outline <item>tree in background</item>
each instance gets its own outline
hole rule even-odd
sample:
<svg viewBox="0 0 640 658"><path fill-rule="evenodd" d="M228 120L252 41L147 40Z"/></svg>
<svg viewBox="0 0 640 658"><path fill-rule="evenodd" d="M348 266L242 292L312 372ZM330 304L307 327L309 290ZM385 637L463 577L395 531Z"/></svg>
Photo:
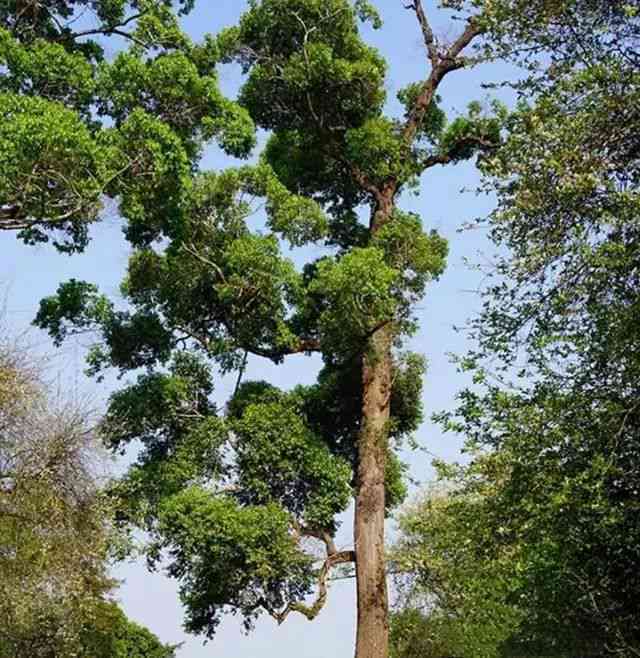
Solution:
<svg viewBox="0 0 640 658"><path fill-rule="evenodd" d="M398 595L392 623L392 657L400 658L495 658L506 641L516 634L524 615L511 595L516 588L517 572L515 568L516 550L511 546L501 544L499 535L488 521L483 490L462 493L433 488L417 502L405 508L399 518L399 536L391 550ZM553 655L544 651L539 655Z"/></svg>
<svg viewBox="0 0 640 658"><path fill-rule="evenodd" d="M87 658L175 658L178 646L163 645L156 636L147 629L128 619L116 603L109 601L101 601L96 616L84 625L81 636L83 656Z"/></svg>
<svg viewBox="0 0 640 658"><path fill-rule="evenodd" d="M43 303L37 321L60 343L68 333L96 329L100 337L89 357L94 373L109 365L123 373L146 368L137 381L113 396L102 432L115 451L139 440L143 448L139 459L116 488L123 503L122 516L149 531L151 562L166 557L169 573L180 581L189 630L212 635L225 609L241 613L248 627L262 611L282 622L292 611L314 618L325 603L328 574L339 564L355 564L358 596L357 656L371 658L387 655L388 612L384 546L384 517L404 496L403 469L394 451L419 424L422 358L401 353L403 340L415 330L414 310L428 283L443 271L447 249L444 240L398 206L401 193L417 187L421 175L432 167L459 162L496 145L501 118L488 119L474 103L468 115L447 123L437 95L441 83L450 73L475 64L470 48L485 29L479 16L466 17L458 36L449 43L436 39L422 2L411 3L428 53L425 76L399 93L405 116L384 115L386 65L378 52L363 41L358 29L360 20L381 24L373 6L362 0L268 0L250 3L238 26L195 46L179 30L165 5L132 5L101 33L113 37L134 24L131 49L97 65L96 108L105 121L91 133L91 144L107 144L107 169L116 181L102 192L119 200L133 254L122 290L128 307L122 311L89 284L72 280ZM321 354L325 365L315 385L285 392L263 382L241 382L224 410L212 405L212 366L242 373L248 356L280 363L295 354ZM245 154L253 139L246 116L270 135L258 164L215 173L198 170L198 155L215 133L230 153ZM240 62L246 75L237 105L221 99L215 90L214 66L227 61ZM338 551L334 543L338 515L355 499L354 550ZM282 245L321 247L325 255L299 270L282 253ZM31 45L15 27L7 38L20 53L57 43L55 20L47 23L55 36ZM11 96L13 102L43 102L30 85ZM268 218L262 231L251 226L251 216L262 205ZM306 549L309 539L321 543L323 558ZM73 54L80 36L56 47ZM128 155L121 167L110 165L125 149ZM149 15L158 38L147 41ZM8 80L21 79L10 66Z"/></svg>
<svg viewBox="0 0 640 658"><path fill-rule="evenodd" d="M548 656L552 658L572 658L609 655L600 629L591 624L574 609L577 602L575 587L563 588L565 582L570 582L571 572L560 551L550 550L551 543L520 532L520 524L508 515L515 504L503 494L510 482L510 464L504 454L476 460L468 469L442 468L442 475L447 476L448 490L430 492L417 503L404 511L400 518L400 536L392 550L396 584L399 594L392 619L391 654L394 658L510 658L529 656ZM540 473L538 488L544 487L545 473ZM553 608L549 608L550 592L556 597Z"/></svg>
<svg viewBox="0 0 640 658"><path fill-rule="evenodd" d="M640 654L638 558L640 541L639 365L640 275L638 97L638 4L634 2L497 3L494 44L527 43L531 54L552 53L551 67L533 67L520 88L531 97L509 119L506 143L482 162L487 188L497 193L499 205L488 221L491 238L503 253L490 275L483 312L471 325L479 347L460 364L474 373L476 387L462 392L458 413L443 416L449 428L465 434L476 457L468 468L454 474L455 489L446 502L444 518L431 505L414 519L426 551L453 559L444 574L449 578L457 556L494 568L505 554L512 561L502 602L523 614L515 637L501 649L509 655L533 654L631 656ZM442 572L427 560L420 574L426 591L438 592L441 584L428 579ZM464 580L463 593L477 580ZM575 646L576 636L588 645Z"/></svg>
<svg viewBox="0 0 640 658"><path fill-rule="evenodd" d="M176 226L194 162L199 158L201 141L216 139L229 154L245 155L255 142L248 113L220 95L215 70L216 59L210 41L196 46L179 27L179 15L190 10L194 0L48 0L6 0L0 8L0 230L16 230L27 244L52 240L58 249L70 252L80 250L87 244L89 225L111 207L127 218L130 236L141 230L157 235L161 227Z"/></svg>
<svg viewBox="0 0 640 658"><path fill-rule="evenodd" d="M23 353L4 343L0 346L0 656L8 658L53 658L59 656L74 656L90 658L121 658L135 656L142 658L171 658L174 649L162 645L152 634L130 622L106 596L114 586L107 573L109 546L111 542L109 512L105 501L98 493L95 469L100 452L92 440L82 413L71 405L56 406L47 397L46 391L35 375L35 367Z"/></svg>

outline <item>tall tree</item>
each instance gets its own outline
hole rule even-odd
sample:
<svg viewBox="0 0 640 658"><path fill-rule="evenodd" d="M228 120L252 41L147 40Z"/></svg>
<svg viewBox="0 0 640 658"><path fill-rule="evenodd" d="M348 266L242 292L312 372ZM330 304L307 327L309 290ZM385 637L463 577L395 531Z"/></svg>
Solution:
<svg viewBox="0 0 640 658"><path fill-rule="evenodd" d="M451 43L436 38L421 0L407 6L415 13L427 53L425 77L399 93L405 116L384 115L386 62L359 34L359 20L381 24L373 7L364 0L252 0L238 26L195 46L181 31L169 3L97 3L98 26L73 33L70 20L82 3L61 3L27 12L12 4L7 11L5 93L6 139L1 204L7 228L21 228L28 240L44 239L46 229L61 227L72 234L64 248L83 246L85 221L96 216L98 199L117 198L134 251L123 290L128 306L122 311L89 284L72 280L42 304L37 320L59 343L71 332L96 329L100 337L89 357L94 373L110 365L123 372L147 368L138 381L113 396L102 432L116 451L138 439L144 447L138 461L116 488L123 500L122 517L145 527L154 539L149 558L168 557L170 574L179 579L190 631L213 633L226 607L242 613L248 625L265 610L281 622L294 610L313 619L325 603L328 573L338 564L355 563L358 595L357 656L371 658L387 656L388 611L384 548L384 515L403 497L402 468L393 450L420 422L421 358L399 353L404 339L415 330L414 308L427 286L444 269L447 246L437 234L424 232L419 218L397 207L402 192L417 185L425 170L467 159L497 143L500 118L487 118L476 104L449 124L439 106L439 87L447 75L477 62L469 50L486 28L481 18L471 15ZM261 381L240 384L223 414L212 405L212 365L242 373L248 354L281 363L293 354L321 354L325 364L316 385L283 392ZM214 173L197 170L201 149L214 135L231 154L244 155L253 142L249 118L271 135L257 165ZM227 61L240 61L246 76L238 105L222 99L215 85L215 65ZM281 244L325 246L327 255L299 271L281 253ZM354 550L338 551L333 540L341 511L355 498ZM114 61L102 61L94 35L132 42ZM251 230L249 220L257 202L264 204L267 219L264 231ZM325 553L319 567L304 543L309 537L320 541ZM80 80L69 79L71 58L80 65ZM55 111L59 121L42 123L44 110ZM303 603L315 583L318 596L310 606ZM56 62L54 55L65 62L52 71L42 61ZM78 210L78 200L90 200L92 211Z"/></svg>
<svg viewBox="0 0 640 658"><path fill-rule="evenodd" d="M465 432L475 446L489 447L492 453L477 461L471 476L496 485L493 500L494 528L504 528L503 541L523 547L528 554L522 576L526 591L543 603L530 620L547 628L578 629L599 641L602 655L639 655L640 639L637 617L639 584L637 575L640 517L637 501L640 466L638 443L640 264L638 161L638 6L636 2L614 3L545 3L545 11L536 3L519 15L515 14L503 25L505 41L525 36L534 51L553 45L555 57L552 68L538 68L523 86L537 95L510 118L509 139L484 165L488 186L497 193L499 203L489 222L491 237L502 252L486 294L484 311L473 325L479 348L463 364L476 369L476 381L484 385L461 395L460 417L450 427Z"/></svg>

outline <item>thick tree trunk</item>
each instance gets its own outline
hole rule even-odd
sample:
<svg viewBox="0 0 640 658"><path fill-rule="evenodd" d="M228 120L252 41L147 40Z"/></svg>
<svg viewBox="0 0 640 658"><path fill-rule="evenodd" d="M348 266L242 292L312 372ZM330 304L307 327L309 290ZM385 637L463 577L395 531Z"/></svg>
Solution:
<svg viewBox="0 0 640 658"><path fill-rule="evenodd" d="M354 538L356 562L357 596L357 624L355 658L388 658L389 614L385 557L385 470L389 428L392 369L391 349L393 341L393 324L387 324L380 328L370 337L363 358L363 373L362 377L363 395L362 419L358 445L357 487L354 524ZM390 185L381 191L371 217L370 231L373 235L392 218L396 185Z"/></svg>
<svg viewBox="0 0 640 658"><path fill-rule="evenodd" d="M357 490L354 528L357 586L357 613L356 658L387 658L389 629L387 588L384 549L385 495L385 466L387 445L391 378L391 356L392 332L391 326L387 325L376 332L369 341L368 350L364 357L363 372L363 416L358 448Z"/></svg>

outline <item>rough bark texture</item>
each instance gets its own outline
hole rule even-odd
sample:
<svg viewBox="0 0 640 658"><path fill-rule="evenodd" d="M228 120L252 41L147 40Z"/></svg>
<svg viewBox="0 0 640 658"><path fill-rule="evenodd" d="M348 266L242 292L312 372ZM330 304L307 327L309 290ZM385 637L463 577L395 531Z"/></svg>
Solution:
<svg viewBox="0 0 640 658"><path fill-rule="evenodd" d="M357 619L356 658L388 658L388 603L384 548L385 494L385 468L389 413L389 403L391 379L391 354L392 330L386 325L370 339L368 352L364 357L363 380L364 395L363 402L363 420L358 449L358 483L356 500L354 536L355 544L357 584Z"/></svg>
<svg viewBox="0 0 640 658"><path fill-rule="evenodd" d="M361 429L358 444L357 488L354 526L357 590L357 609L356 658L387 658L389 630L388 600L384 546L385 504L385 469L390 411L391 373L391 348L393 341L393 324L387 324L377 330L369 339L363 359L363 401ZM372 216L370 231L374 233L392 218L394 190L390 188L380 194L377 207Z"/></svg>
<svg viewBox="0 0 640 658"><path fill-rule="evenodd" d="M384 548L385 496L385 466L387 450L392 369L391 350L394 338L393 324L389 323L378 329L369 339L366 352L363 356L363 403L361 429L359 438L356 503L354 529L357 587L357 609L356 658L388 658L388 637L389 633L388 604ZM466 66L469 61L461 55L467 47L483 30L474 18L469 19L464 30L445 52L441 52L430 25L421 0L414 0L407 6L415 11L421 27L431 66L430 75L425 81L406 122L402 134L405 147L409 151L440 84L447 74ZM372 235L393 218L396 196L400 186L399 178L391 178L379 186L373 185L359 170L354 169L352 173L365 190L372 194L374 206L370 224L370 231ZM424 168L448 162L447 158L440 156L424 163Z"/></svg>

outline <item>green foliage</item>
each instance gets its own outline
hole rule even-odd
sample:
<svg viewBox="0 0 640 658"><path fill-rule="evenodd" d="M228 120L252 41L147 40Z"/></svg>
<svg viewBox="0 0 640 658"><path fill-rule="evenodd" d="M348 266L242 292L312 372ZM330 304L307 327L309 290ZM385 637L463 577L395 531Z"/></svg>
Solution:
<svg viewBox="0 0 640 658"><path fill-rule="evenodd" d="M446 114L439 106L441 98L437 95L429 106L418 128L417 139L435 145L442 132L446 125ZM399 91L397 95L398 99L405 109L405 117L408 118L415 105L422 88L422 84L418 83L412 83Z"/></svg>
<svg viewBox="0 0 640 658"><path fill-rule="evenodd" d="M57 102L39 98L22 97L12 93L1 92L0 97L0 199L7 210L2 210L2 221L18 229L22 238L29 243L46 241L48 228L60 229L62 236L55 239L56 246L63 251L72 251L87 243L87 223L96 218L100 208L101 180L107 170L105 152L93 139L77 113ZM22 220L23 216L42 216L46 221L42 224L33 225Z"/></svg>
<svg viewBox="0 0 640 658"><path fill-rule="evenodd" d="M403 151L403 144L394 122L384 117L376 117L367 120L361 125L348 131L345 136L347 157L371 180L379 184L383 183L386 179L398 177L407 178L407 172L403 171L407 164Z"/></svg>
<svg viewBox="0 0 640 658"><path fill-rule="evenodd" d="M328 259L319 262L316 276L309 287L311 293L322 296L324 308L319 317L319 328L324 353L339 356L348 356L357 352L364 344L369 334L382 324L393 321L397 307L397 301L393 293L393 289L399 277L399 272L386 264L383 252L375 247L355 248L339 260Z"/></svg>
<svg viewBox="0 0 640 658"><path fill-rule="evenodd" d="M177 435L181 437L192 428L194 418L215 414L215 407L208 401L213 389L208 367L194 355L187 352L177 352L167 374L157 373L139 376L137 383L113 394L108 412L102 423L103 433L110 438L110 447L116 449L136 438L142 442L151 454L173 452L171 442Z"/></svg>
<svg viewBox="0 0 640 658"><path fill-rule="evenodd" d="M96 91L96 86L91 65L81 53L68 51L63 45L42 39L24 45L3 27L0 31L0 63L6 68L6 72L0 80L0 88L4 92L17 96L16 102L20 96L59 102L70 110L76 110L85 115Z"/></svg>
<svg viewBox="0 0 640 658"><path fill-rule="evenodd" d="M502 25L505 39L525 38L538 50L551 44L557 49L553 68L532 73L524 87L537 93L507 120L504 144L482 163L487 189L497 193L498 207L489 220L490 236L502 255L485 291L483 313L472 325L479 346L462 364L473 371L477 388L461 392L458 413L444 416L447 428L465 433L472 448L485 448L461 479L467 493L482 487L488 524L500 535L502 544L518 553L518 577L513 599L526 615L512 650L551 640L568 655L633 655L640 645L637 614L639 584L634 566L638 559L638 511L633 492L638 491L638 308L638 192L637 187L638 79L634 53L638 27L619 4L586 3L550 3L543 9L535 2Z"/></svg>
<svg viewBox="0 0 640 658"><path fill-rule="evenodd" d="M250 10L241 18L237 38L243 48L242 61L251 74L241 93L241 103L248 108L255 121L265 129L307 129L309 112L315 113L321 124L327 128L357 125L366 117L380 110L384 99L383 83L386 66L375 50L365 45L358 37L355 10L346 0L331 0L327 3L316 0L299 0L293 5L282 0L250 3ZM265 59L261 57L262 52L269 53Z"/></svg>
<svg viewBox="0 0 640 658"><path fill-rule="evenodd" d="M267 201L265 210L269 219L269 225L272 230L286 239L294 246L300 246L310 242L316 242L324 238L328 230L327 219L320 206L311 199L290 193L266 162L255 170L253 183L251 191L257 195L265 197Z"/></svg>
<svg viewBox="0 0 640 658"><path fill-rule="evenodd" d="M111 519L112 509L99 490L95 465L103 454L89 435L83 411L70 405L56 407L48 398L48 392L35 374L42 365L3 341L0 347L0 594L0 655L4 658L54 658L58 656L168 658L174 655L173 649L162 645L149 631L127 620L117 606L106 598L113 586L108 574L108 558L122 540L114 533Z"/></svg>
<svg viewBox="0 0 640 658"><path fill-rule="evenodd" d="M102 320L107 320L112 314L112 306L106 298L97 295L97 286L72 279L58 289L57 295L46 299L41 302L40 314L38 318L46 316L50 325L52 335L55 335L57 343L61 345L67 336L69 321L74 321L76 327L86 328ZM83 319L78 319L79 313L83 313Z"/></svg>
<svg viewBox="0 0 640 658"><path fill-rule="evenodd" d="M247 154L255 144L252 123L245 111L224 98L219 91L214 69L208 75L202 73L190 53L173 51L151 60L143 59L137 52L122 52L111 63L101 65L98 80L100 99L99 111L120 126L134 111L144 111L171 129L181 140L195 148L202 142L218 136L221 145L229 154L241 157Z"/></svg>
<svg viewBox="0 0 640 658"><path fill-rule="evenodd" d="M399 573L399 587L404 605L394 619L395 652L398 657L451 656L489 658L499 656L502 644L516 632L525 613L510 600L520 577L518 554L511 546L502 544L499 533L488 522L489 517L477 490L472 492L429 495L417 505L405 511L400 519L400 538L393 550L392 558Z"/></svg>
<svg viewBox="0 0 640 658"><path fill-rule="evenodd" d="M272 135L266 144L264 157L273 169L279 179L289 190L316 198L326 204L332 217L328 230L334 239L339 235L342 221L347 217L351 219L349 211L364 201L366 197L362 190L353 180L345 164L323 153L323 136L310 134L305 131L283 130ZM362 225L356 235L346 234L347 241L337 241L341 246L348 247L359 244L358 237L363 242L366 238L366 230ZM358 221L356 216L353 221Z"/></svg>
<svg viewBox="0 0 640 658"><path fill-rule="evenodd" d="M423 232L421 219L415 214L396 211L392 220L383 226L374 236L373 244L384 252L386 262L401 273L401 279L397 287L397 294L407 306L424 295L427 283L439 277L445 269L448 252L448 243L433 230L428 235Z"/></svg>
<svg viewBox="0 0 640 658"><path fill-rule="evenodd" d="M260 382L243 383L228 405L227 419L215 416L215 409L207 402L211 384L203 365L187 354L182 355L167 374L141 375L137 383L113 395L101 433L116 448L137 438L145 445L138 461L110 492L118 502L121 522L134 522L151 532L152 542L148 547L148 558L154 563L166 551L170 574L180 579L191 631L212 634L228 606L242 614L248 628L261 611L276 612L288 603L295 603L305 597L316 574L309 557L291 533L302 524L316 531L335 531L335 516L346 508L351 496L351 466L342 458L333 456L323 441L305 424L299 410L300 394L286 394Z"/></svg>
<svg viewBox="0 0 640 658"><path fill-rule="evenodd" d="M89 225L98 219L106 199L119 204L119 212L129 223L128 236L135 245L157 238L161 229L174 230L182 218L182 209L192 173L206 144L214 140L232 156L246 157L255 144L253 124L246 110L221 95L216 75L217 54L208 41L196 46L181 30L177 13L189 11L194 2L180 2L178 8L163 0L54 1L32 11L15 2L4 3L0 9L3 19L0 34L0 114L3 120L0 135L0 229L16 230L27 243L52 241L62 251L82 250L87 245ZM114 58L104 58L102 48L122 45ZM84 31L77 28L78 14L93 28Z"/></svg>
<svg viewBox="0 0 640 658"><path fill-rule="evenodd" d="M480 138L498 139L493 120L474 114L466 128L454 123L449 130L437 95L422 109L425 80L400 92L404 118L384 116L386 62L359 34L361 20L382 25L374 7L364 0L251 0L238 25L195 44L180 29L179 13L192 5L142 0L89 4L99 17L95 43L51 22L33 22L30 35L11 22L8 55L17 62L53 47L48 78L56 78L67 62L78 61L79 82L63 76L58 92L80 100L59 100L99 155L100 175L94 173L97 217L100 199L117 200L132 253L122 287L123 307L118 307L87 282L69 281L43 302L35 322L59 343L71 334L91 332L95 338L89 357L90 372L99 376L109 366L138 377L111 396L100 434L116 453L139 447L138 460L108 489L121 526L145 531L145 550L151 565L166 564L169 574L179 580L190 631L213 635L224 611L239 612L248 628L265 611L280 621L294 610L313 618L325 601L328 571L354 558L333 545L340 517L363 484L356 476L366 445L364 368L385 364L381 379L390 383L380 405L383 448L376 457L384 477L387 514L406 497L405 468L396 452L422 422L423 359L400 353L405 338L415 330L414 306L445 267L447 244L436 232L424 232L419 217L399 210L395 203L428 166L462 159L461 142L476 140L467 155L478 153ZM315 384L285 392L265 382L241 382L249 359L261 357L280 365L289 355L319 353L325 364ZM269 132L256 164L211 173L200 168L202 150L214 139L230 156L246 157L254 144L253 124ZM223 97L218 88L217 65L239 62L245 75L237 104ZM223 410L212 403L215 365L222 374L239 371L236 389ZM40 68L35 58L22 76L16 63L6 81L13 95L31 94L24 78ZM282 252L287 245L321 256L299 269ZM127 43L110 59L102 57L101 45L115 36ZM70 18L81 3L58 3L52 15ZM34 214L27 228L49 234L45 218ZM327 555L322 562L307 544L318 541ZM315 586L319 598L304 607ZM370 209L368 224L361 211Z"/></svg>
<svg viewBox="0 0 640 658"><path fill-rule="evenodd" d="M174 658L176 647L162 644L157 637L147 629L128 619L116 604L106 600L99 608L95 618L85 625L82 632L83 656L94 658Z"/></svg>
<svg viewBox="0 0 640 658"><path fill-rule="evenodd" d="M163 122L137 107L117 129L108 129L99 137L113 153L114 166L118 174L110 183L108 189L115 196L119 196L119 210L127 220L125 235L134 246L143 246L157 239L163 232L171 234L178 230L182 217L182 208L190 191L189 162L187 152L178 136ZM130 157L132 152L136 154L135 158Z"/></svg>
<svg viewBox="0 0 640 658"><path fill-rule="evenodd" d="M440 627L434 632L434 625L426 615L416 608L408 608L393 612L391 618L390 641L390 658L450 658L457 655L447 644Z"/></svg>
<svg viewBox="0 0 640 658"><path fill-rule="evenodd" d="M398 358L394 364L393 371L393 383L391 391L390 408L391 423L390 432L390 437L399 440L409 437L415 432L423 421L422 406L422 389L423 379L427 369L426 361L423 356L415 353L407 353Z"/></svg>
<svg viewBox="0 0 640 658"><path fill-rule="evenodd" d="M484 115L480 103L474 102L468 106L468 117L460 116L450 123L442 132L439 143L439 149L450 161L455 162L466 160L484 149L492 149L500 143L502 126L507 117L507 109L501 104L495 101L492 105L493 115Z"/></svg>
<svg viewBox="0 0 640 658"><path fill-rule="evenodd" d="M545 85L556 77L571 70L576 64L583 65L612 60L625 61L632 66L638 66L637 45L640 33L636 19L639 6L637 0L603 3L593 0L567 2L540 0L529 2L522 0L501 0L489 2L485 0L474 0L470 3L483 8L483 20L490 35L484 46L490 56L506 56L527 66L536 85ZM552 66L548 68L540 65L540 53L553 53Z"/></svg>
<svg viewBox="0 0 640 658"><path fill-rule="evenodd" d="M241 498L249 503L257 504L275 500L286 509L303 520L309 527L330 528L334 527L336 515L345 510L351 497L351 468L347 462L333 456L325 444L306 427L300 413L293 402L285 399L279 402L253 403L248 406L238 421L233 424L237 457L238 483L242 490Z"/></svg>
<svg viewBox="0 0 640 658"><path fill-rule="evenodd" d="M288 601L300 599L309 592L313 577L310 558L299 550L289 530L290 522L287 512L274 503L262 506L241 506L230 497L216 496L204 489L193 487L185 489L161 504L159 517L161 545L170 548L171 561L168 572L181 580L181 596L187 609L187 629L212 636L223 612L229 607L242 614L248 629L261 610L280 610Z"/></svg>

